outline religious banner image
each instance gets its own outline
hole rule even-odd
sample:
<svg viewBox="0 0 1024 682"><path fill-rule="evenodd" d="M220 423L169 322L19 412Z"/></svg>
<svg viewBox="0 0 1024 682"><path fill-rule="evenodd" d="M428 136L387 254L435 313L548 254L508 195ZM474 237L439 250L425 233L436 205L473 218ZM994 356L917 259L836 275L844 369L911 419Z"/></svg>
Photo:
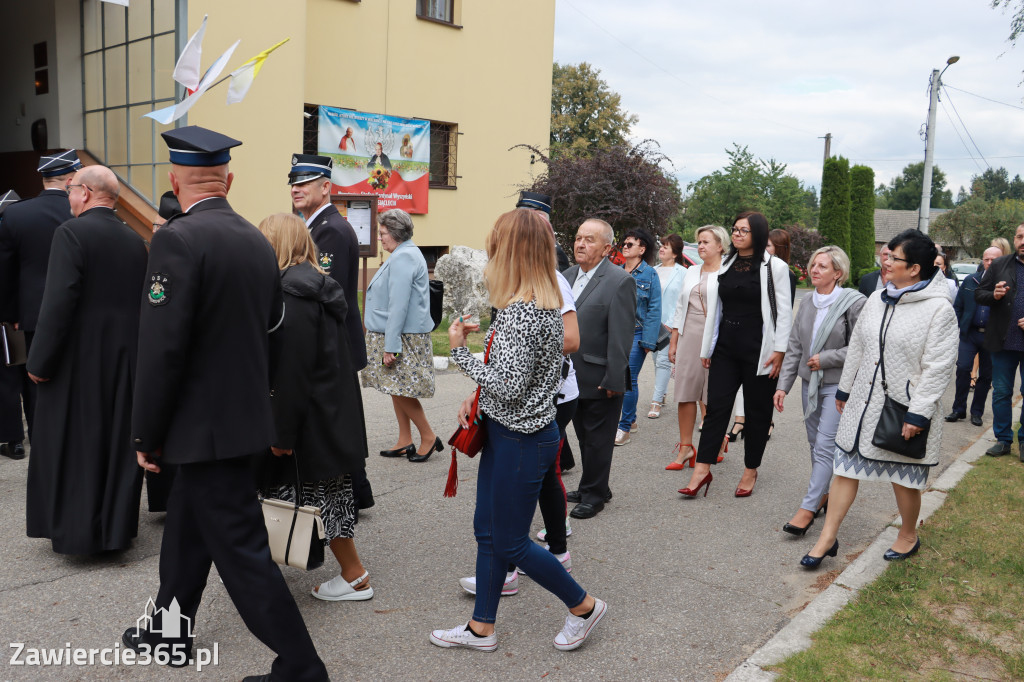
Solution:
<svg viewBox="0 0 1024 682"><path fill-rule="evenodd" d="M411 119L319 106L318 153L333 157L332 192L352 194L376 194L378 212L398 207L412 214L425 214L428 210L430 151L430 121Z"/></svg>

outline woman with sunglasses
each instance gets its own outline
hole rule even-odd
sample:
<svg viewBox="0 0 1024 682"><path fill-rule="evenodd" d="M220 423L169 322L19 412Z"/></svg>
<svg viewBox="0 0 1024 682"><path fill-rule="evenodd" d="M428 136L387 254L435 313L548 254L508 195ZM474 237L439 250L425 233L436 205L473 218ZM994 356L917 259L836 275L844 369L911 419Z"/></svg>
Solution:
<svg viewBox="0 0 1024 682"><path fill-rule="evenodd" d="M655 268L651 265L657 258L656 242L651 234L641 229L633 229L626 233L622 248L625 261L623 268L633 276L637 287L634 339L629 357L630 383L623 400L623 406L615 439L615 446L624 445L630 442L630 432L636 430L636 411L638 399L638 387L637 380L647 354L655 350L661 326L661 283Z"/></svg>
<svg viewBox="0 0 1024 682"><path fill-rule="evenodd" d="M757 211L738 214L733 225L731 250L719 272L717 292L713 300L709 294L708 311L716 311L715 324L706 326L701 351L701 360L709 370L708 406L697 454L696 466L688 486L678 491L686 497L695 497L702 487L709 486L712 479L709 466L717 461L719 449L725 437L736 393L742 387L747 416L745 428L745 468L734 494L738 497L749 497L752 493L765 447L772 418L773 398L779 373L787 346L792 321L788 266L765 250L770 237L767 219Z"/></svg>

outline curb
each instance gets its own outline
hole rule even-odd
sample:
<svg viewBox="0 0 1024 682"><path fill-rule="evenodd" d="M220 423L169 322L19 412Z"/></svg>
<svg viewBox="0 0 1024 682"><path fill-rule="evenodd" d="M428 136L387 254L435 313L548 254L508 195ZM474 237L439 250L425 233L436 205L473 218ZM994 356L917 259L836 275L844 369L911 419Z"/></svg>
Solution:
<svg viewBox="0 0 1024 682"><path fill-rule="evenodd" d="M898 515L879 535L872 544L837 577L835 581L767 642L753 653L726 678L726 682L754 682L778 679L778 674L763 669L809 648L812 644L811 635L818 630L834 615L856 596L859 591L880 576L888 566L881 556L894 542L901 523ZM948 493L972 468L972 464L982 457L992 441L983 435L959 455L923 495L919 523L926 521L944 502Z"/></svg>

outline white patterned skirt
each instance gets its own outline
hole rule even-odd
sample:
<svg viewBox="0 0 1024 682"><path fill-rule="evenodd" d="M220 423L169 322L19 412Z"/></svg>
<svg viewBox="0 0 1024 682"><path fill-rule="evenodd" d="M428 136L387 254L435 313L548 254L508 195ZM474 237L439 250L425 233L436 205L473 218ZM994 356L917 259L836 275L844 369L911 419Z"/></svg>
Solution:
<svg viewBox="0 0 1024 682"><path fill-rule="evenodd" d="M336 478L310 483L305 481L302 485L302 505L319 507L325 528L325 544L335 538L353 538L356 519L356 507L351 476L346 474ZM287 484L263 491L265 497L274 498L289 502L295 502L295 489L293 485Z"/></svg>
<svg viewBox="0 0 1024 682"><path fill-rule="evenodd" d="M435 391L432 342L430 333L405 333L401 334L402 350L398 362L389 368L382 364L384 353L384 334L367 330L365 338L368 364L360 373L362 387L375 389L386 394L414 398L432 398Z"/></svg>
<svg viewBox="0 0 1024 682"><path fill-rule="evenodd" d="M926 489L930 466L914 464L879 461L866 458L856 451L848 453L837 447L835 452L834 467L834 474L848 478L867 481L877 481L894 483L907 488L922 490Z"/></svg>

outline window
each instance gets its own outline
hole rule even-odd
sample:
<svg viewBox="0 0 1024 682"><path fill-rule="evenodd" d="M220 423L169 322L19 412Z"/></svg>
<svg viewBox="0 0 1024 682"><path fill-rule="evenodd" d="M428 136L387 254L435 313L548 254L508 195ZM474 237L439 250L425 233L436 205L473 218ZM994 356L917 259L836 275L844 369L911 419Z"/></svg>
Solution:
<svg viewBox="0 0 1024 682"><path fill-rule="evenodd" d="M458 126L454 123L431 121L430 140L430 157L429 186L433 188L456 189L457 171L457 146Z"/></svg>
<svg viewBox="0 0 1024 682"><path fill-rule="evenodd" d="M417 0L417 17L423 19L447 24L455 26L455 0Z"/></svg>
<svg viewBox="0 0 1024 682"><path fill-rule="evenodd" d="M175 86L171 75L176 61L177 25L183 22L186 0L135 0L127 7L98 0L81 0L82 61L85 148L154 206L162 193L170 189L166 171L170 167L157 134L167 128L142 115L151 111L173 104L176 100Z"/></svg>

